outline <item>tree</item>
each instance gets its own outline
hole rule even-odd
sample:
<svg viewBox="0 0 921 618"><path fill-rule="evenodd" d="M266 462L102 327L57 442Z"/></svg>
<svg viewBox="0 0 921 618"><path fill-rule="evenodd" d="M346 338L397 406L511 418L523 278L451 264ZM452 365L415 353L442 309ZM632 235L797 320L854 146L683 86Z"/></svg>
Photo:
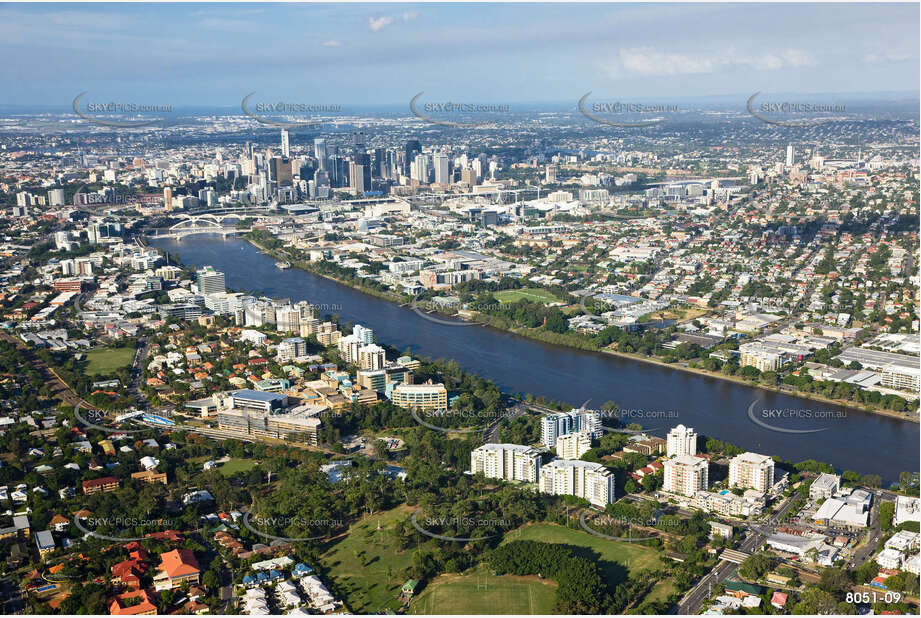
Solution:
<svg viewBox="0 0 921 618"><path fill-rule="evenodd" d="M205 587L210 591L214 591L220 587L220 576L213 570L209 570L204 573L202 578L202 582Z"/></svg>
<svg viewBox="0 0 921 618"><path fill-rule="evenodd" d="M883 532L888 531L892 528L895 506L895 502L881 502L879 513L881 528Z"/></svg>
<svg viewBox="0 0 921 618"><path fill-rule="evenodd" d="M743 577L749 580L758 580L773 568L774 560L770 555L764 552L759 552L745 559L739 566L739 574Z"/></svg>

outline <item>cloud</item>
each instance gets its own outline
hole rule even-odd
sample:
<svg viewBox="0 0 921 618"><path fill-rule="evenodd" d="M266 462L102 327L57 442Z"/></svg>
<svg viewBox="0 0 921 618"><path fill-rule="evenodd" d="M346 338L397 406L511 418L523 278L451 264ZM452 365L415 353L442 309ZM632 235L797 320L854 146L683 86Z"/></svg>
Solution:
<svg viewBox="0 0 921 618"><path fill-rule="evenodd" d="M611 77L623 77L627 75L650 76L666 76L711 74L726 69L737 67L746 67L758 70L778 70L784 68L797 68L814 65L814 60L807 54L797 50L790 50L779 54L767 53L757 56L741 55L730 49L722 53L689 53L661 51L648 47L620 49L615 59L600 63L599 67Z"/></svg>
<svg viewBox="0 0 921 618"><path fill-rule="evenodd" d="M620 50L619 55L620 64L625 72L643 75L672 75L712 73L718 64L718 60L711 57L691 54L660 52L647 48Z"/></svg>
<svg viewBox="0 0 921 618"><path fill-rule="evenodd" d="M321 43L325 47L340 47L344 44L341 41L337 40L328 40Z"/></svg>
<svg viewBox="0 0 921 618"><path fill-rule="evenodd" d="M881 53L872 53L865 56L865 60L870 63L891 62L902 62L913 59L911 55L907 54L888 52L883 52Z"/></svg>
<svg viewBox="0 0 921 618"><path fill-rule="evenodd" d="M378 18L370 17L368 19L368 24L370 28L373 32L377 32L389 25L393 23L394 19L389 16L376 17Z"/></svg>
<svg viewBox="0 0 921 618"><path fill-rule="evenodd" d="M416 11L408 11L403 13L402 17L404 21L410 21L416 19L419 15L420 14Z"/></svg>

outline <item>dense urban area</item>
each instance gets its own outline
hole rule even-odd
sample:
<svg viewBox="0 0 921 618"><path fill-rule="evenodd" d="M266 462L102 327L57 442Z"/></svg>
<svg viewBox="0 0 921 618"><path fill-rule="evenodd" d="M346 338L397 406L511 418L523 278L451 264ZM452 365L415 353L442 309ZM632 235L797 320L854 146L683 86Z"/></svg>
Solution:
<svg viewBox="0 0 921 618"><path fill-rule="evenodd" d="M748 410L758 429L808 444L849 413L894 423L917 440L919 401L919 178L917 109L906 114L882 104L789 128L752 117L743 100L733 104L659 107L639 114L636 126L598 122L599 106L538 110L462 107L449 115L433 103L381 113L340 110L309 115L263 114L255 101L229 112L189 115L173 110L146 118L54 113L0 117L0 542L0 598L4 614L281 614L400 613L738 614L918 613L921 564L918 466L877 474L862 463L887 444L839 444L854 465L836 466L808 455L795 462L712 427L704 433L668 410L625 410L614 388L605 402L503 391L494 377L461 368L447 344L431 355L398 348L327 300L228 285L250 274L185 262L176 247L243 240L304 281L332 280L448 330L486 329L790 398L811 408ZM507 357L506 364L523 373L537 370L530 359ZM746 414L714 408L706 414Z"/></svg>

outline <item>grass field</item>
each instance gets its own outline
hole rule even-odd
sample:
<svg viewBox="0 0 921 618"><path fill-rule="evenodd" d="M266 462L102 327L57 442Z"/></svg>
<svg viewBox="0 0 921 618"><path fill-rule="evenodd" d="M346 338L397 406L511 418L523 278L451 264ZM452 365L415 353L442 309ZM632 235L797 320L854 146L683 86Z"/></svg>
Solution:
<svg viewBox="0 0 921 618"><path fill-rule="evenodd" d="M672 579L666 579L658 581L656 584L645 598L644 601L663 601L670 595L678 591L677 590Z"/></svg>
<svg viewBox="0 0 921 618"><path fill-rule="evenodd" d="M129 366L133 362L135 354L135 348L120 347L122 348L98 349L87 351L86 356L88 363L85 373L90 376L99 375L110 374L121 368Z"/></svg>
<svg viewBox="0 0 921 618"><path fill-rule="evenodd" d="M506 535L503 543L518 540L531 540L552 543L557 543L584 548L584 552L575 551L588 559L597 559L601 568L609 580L620 581L624 579L624 568L632 574L647 569L658 569L663 566L659 550L633 543L613 541L594 536L581 530L572 530L558 525L546 523L526 525Z"/></svg>
<svg viewBox="0 0 921 618"><path fill-rule="evenodd" d="M492 293L501 303L513 303L523 298L530 301L547 303L561 302L561 300L549 292L545 290L537 288L526 288L517 290L505 290Z"/></svg>
<svg viewBox="0 0 921 618"><path fill-rule="evenodd" d="M223 476L228 477L240 472L245 472L250 470L258 463L252 459L240 459L232 458L231 460L221 465L218 469Z"/></svg>
<svg viewBox="0 0 921 618"><path fill-rule="evenodd" d="M240 472L249 471L259 463L257 460L246 458L232 458L223 463L219 463L217 469L223 476L228 477ZM197 464L202 464L212 458L208 456L200 456L188 460L189 462Z"/></svg>
<svg viewBox="0 0 921 618"><path fill-rule="evenodd" d="M550 614L556 597L556 584L548 580L542 580L534 576L523 577L506 575L502 576L491 575L485 568L469 574L451 574L441 575L431 582L411 604L409 614Z"/></svg>
<svg viewBox="0 0 921 618"><path fill-rule="evenodd" d="M344 594L347 607L354 613L381 613L388 608L396 611L402 605L398 598L404 579L400 573L412 563L412 549L397 552L392 533L396 521L408 516L412 511L408 507L403 506L387 511L382 511L364 519L350 527L348 536L330 547L321 557L339 591Z"/></svg>

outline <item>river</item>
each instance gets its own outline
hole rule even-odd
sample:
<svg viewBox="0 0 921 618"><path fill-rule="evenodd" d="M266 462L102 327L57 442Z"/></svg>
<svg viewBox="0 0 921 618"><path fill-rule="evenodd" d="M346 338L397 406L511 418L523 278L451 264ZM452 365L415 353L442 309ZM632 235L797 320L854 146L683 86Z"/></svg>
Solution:
<svg viewBox="0 0 921 618"><path fill-rule="evenodd" d="M372 327L377 341L426 357L454 359L463 369L493 381L506 393L526 393L579 404L589 399L589 409L613 400L620 406L625 421L635 420L662 438L671 426L682 423L706 435L729 441L750 450L795 461L813 459L833 464L836 468L880 475L886 481L895 481L901 471L919 469L919 425L911 422L623 358L541 343L497 330L473 325L453 326L424 318L410 309L363 294L348 287L295 268L279 270L272 259L244 240L210 235L196 235L180 240L158 239L151 244L175 254L190 266L210 265L225 273L226 286L258 295L307 301L336 309L320 313L337 313L342 320Z"/></svg>

